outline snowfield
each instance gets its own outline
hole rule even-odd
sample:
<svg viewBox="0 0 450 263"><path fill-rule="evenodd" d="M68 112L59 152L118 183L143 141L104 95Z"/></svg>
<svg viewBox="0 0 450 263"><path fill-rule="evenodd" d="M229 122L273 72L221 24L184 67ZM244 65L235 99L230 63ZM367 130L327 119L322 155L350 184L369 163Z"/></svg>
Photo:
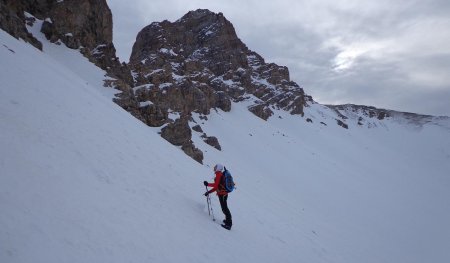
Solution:
<svg viewBox="0 0 450 263"><path fill-rule="evenodd" d="M376 128L368 129L349 122L348 130L337 125L332 111L316 103L305 111L314 123L309 123L303 118L278 110L267 122L257 118L246 109L252 101L233 104L231 112L213 111L205 121L197 115L192 116L207 135L217 137L222 147L219 151L203 142L200 133L193 132L193 141L205 154L204 165L200 165L158 135L159 128L147 127L111 101L114 91L102 87L105 73L90 63L75 50L48 43L39 36L44 45L44 53L0 30L0 262L16 263L37 262L282 262L398 263L450 262L450 126L427 124L420 127L387 119ZM234 225L230 232L219 226L223 216L217 198L212 195L215 223L208 215L202 181L212 181L212 167L218 162L224 164L233 175L238 187L230 196L229 203Z"/></svg>

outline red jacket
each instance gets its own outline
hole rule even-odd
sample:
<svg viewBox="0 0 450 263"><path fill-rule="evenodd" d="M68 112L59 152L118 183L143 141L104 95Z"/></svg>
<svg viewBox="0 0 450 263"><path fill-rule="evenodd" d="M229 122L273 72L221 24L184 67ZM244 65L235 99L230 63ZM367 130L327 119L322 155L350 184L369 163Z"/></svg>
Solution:
<svg viewBox="0 0 450 263"><path fill-rule="evenodd" d="M208 183L208 186L213 188L207 192L210 193L212 193L216 191L218 193L216 194L222 196L228 194L226 190L224 189L222 185L220 185L221 179L223 175L224 174L220 171L216 171L215 174L215 176L214 183Z"/></svg>

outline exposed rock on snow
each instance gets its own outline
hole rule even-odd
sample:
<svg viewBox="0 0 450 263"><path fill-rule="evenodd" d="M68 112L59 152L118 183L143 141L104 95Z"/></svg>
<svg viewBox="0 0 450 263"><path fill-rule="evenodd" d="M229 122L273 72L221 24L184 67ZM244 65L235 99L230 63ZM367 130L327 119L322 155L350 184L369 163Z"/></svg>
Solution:
<svg viewBox="0 0 450 263"><path fill-rule="evenodd" d="M189 117L187 116L182 116L173 122L162 128L161 132L161 136L168 141L174 145L178 146L182 146L182 150L189 156L198 162L202 163L203 157L203 153L198 149L194 145L191 139L192 137L192 133L188 123Z"/></svg>
<svg viewBox="0 0 450 263"><path fill-rule="evenodd" d="M218 137L212 136L207 136L205 133L204 136L203 134L204 142L220 151L221 149L221 147L217 138Z"/></svg>
<svg viewBox="0 0 450 263"><path fill-rule="evenodd" d="M447 127L446 122L449 118L447 117L438 117L414 113L394 111L395 110L380 109L375 107L369 106L349 104L343 105L326 105L331 109L335 110L338 115L344 120L356 122L357 121L358 125L370 128L382 125L382 121L391 119L396 122L411 125L419 128L429 123L443 127Z"/></svg>
<svg viewBox="0 0 450 263"><path fill-rule="evenodd" d="M193 130L197 132L203 133L203 131L200 125L196 125L192 127L192 131Z"/></svg>

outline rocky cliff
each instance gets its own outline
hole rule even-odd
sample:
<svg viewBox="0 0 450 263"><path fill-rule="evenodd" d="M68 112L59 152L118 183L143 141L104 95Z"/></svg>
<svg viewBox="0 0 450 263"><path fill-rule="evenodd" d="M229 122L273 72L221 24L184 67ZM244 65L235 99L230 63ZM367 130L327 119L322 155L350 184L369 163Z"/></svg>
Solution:
<svg viewBox="0 0 450 263"><path fill-rule="evenodd" d="M221 13L216 14L208 10L199 9L188 13L176 22L165 21L147 26L138 35L130 59L130 66L136 74L137 93L140 101L154 101L154 107L164 112L170 109L177 112L190 112L195 111L207 115L212 108L219 108L225 111L230 111L231 101L239 101L251 96L255 96L254 103L249 109L259 117L266 119L272 114L271 107L281 108L289 111L293 114L302 114L306 101L311 100L295 82L290 81L288 68L271 63L266 63L262 57L249 49L237 36L233 26ZM149 125L159 126L161 119Z"/></svg>
<svg viewBox="0 0 450 263"><path fill-rule="evenodd" d="M0 0L0 28L16 38L21 39L31 44L42 51L42 43L41 43L27 31L26 26L27 23L32 23L32 21L29 21L25 15L25 12L29 10L30 5L28 1L10 0Z"/></svg>
<svg viewBox="0 0 450 263"><path fill-rule="evenodd" d="M0 27L15 37L20 38L32 44L41 50L43 45L29 33L26 28L26 24L32 24L36 18L44 21L41 30L51 42L58 43L64 43L68 48L77 49L91 61L101 68L107 71L110 78L105 84L119 89L125 91L130 90L133 82L130 71L125 64L120 64L119 60L116 56L116 51L112 41L113 24L112 19L112 14L105 0L67 0L63 1L51 0L0 0Z"/></svg>
<svg viewBox="0 0 450 263"><path fill-rule="evenodd" d="M302 115L307 101L312 101L311 97L307 96L299 85L290 80L288 68L271 63L266 63L260 55L250 50L238 37L232 24L220 13L214 13L208 10L199 9L188 13L180 19L174 22L165 21L153 23L140 31L134 44L129 64L134 74L136 85L134 90L135 99L140 103L137 108L131 110L133 114L151 126L173 125L168 113L174 112L186 117L193 111L207 116L211 109L231 110L231 101L235 102L252 99L253 103L248 109L259 117L266 120L273 114L271 108L283 109L295 114ZM218 150L220 146L216 138L205 135L205 142L211 142ZM192 147L189 134L186 134L183 145ZM179 143L172 140L167 135L166 139L175 144ZM185 127L189 118L183 118ZM200 160L200 156L195 156L195 160Z"/></svg>

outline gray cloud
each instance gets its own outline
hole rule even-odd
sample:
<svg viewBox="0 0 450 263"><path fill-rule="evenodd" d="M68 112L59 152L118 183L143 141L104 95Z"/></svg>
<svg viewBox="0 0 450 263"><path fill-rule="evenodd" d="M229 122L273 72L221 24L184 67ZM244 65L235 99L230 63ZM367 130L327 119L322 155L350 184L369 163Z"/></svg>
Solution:
<svg viewBox="0 0 450 263"><path fill-rule="evenodd" d="M132 1L108 0L114 16L114 40L119 56L123 61L127 61L137 33L145 26L154 21L170 20L175 21L189 11L199 8L207 8L215 12L222 12L234 25L238 35L249 48L259 53L268 61L289 67L291 78L299 84L320 103L349 103L370 105L392 109L436 115L450 115L450 16L450 2L446 0L412 1L389 0L367 1L344 0L340 1L323 0L309 1L282 0L278 1L197 0L187 1L178 0L152 1L138 0Z"/></svg>

